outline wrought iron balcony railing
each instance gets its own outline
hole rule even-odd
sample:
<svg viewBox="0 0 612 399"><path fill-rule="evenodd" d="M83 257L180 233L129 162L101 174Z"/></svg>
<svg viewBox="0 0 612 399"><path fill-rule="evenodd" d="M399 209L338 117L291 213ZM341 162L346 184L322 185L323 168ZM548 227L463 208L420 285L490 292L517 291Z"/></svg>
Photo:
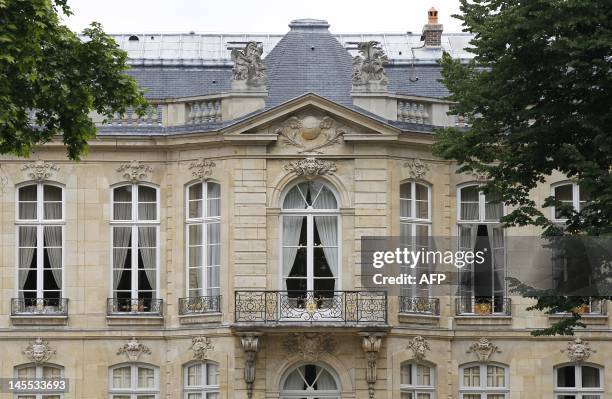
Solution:
<svg viewBox="0 0 612 399"><path fill-rule="evenodd" d="M440 314L439 298L414 297L406 296L399 296L399 312L402 313L436 315Z"/></svg>
<svg viewBox="0 0 612 399"><path fill-rule="evenodd" d="M163 300L159 299L141 299L119 298L107 298L107 315L123 315L127 314L132 315L146 315L163 316Z"/></svg>
<svg viewBox="0 0 612 399"><path fill-rule="evenodd" d="M589 302L576 307L572 309L572 312L585 316L603 316L607 315L607 301L599 299L593 298L588 301ZM568 313L557 313L557 315L564 315Z"/></svg>
<svg viewBox="0 0 612 399"><path fill-rule="evenodd" d="M235 291L235 322L272 323L292 322L301 323L313 323L324 322L333 323L360 324L387 323L387 296L385 291Z"/></svg>
<svg viewBox="0 0 612 399"><path fill-rule="evenodd" d="M68 299L64 298L13 298L11 301L11 315L16 316L68 316Z"/></svg>
<svg viewBox="0 0 612 399"><path fill-rule="evenodd" d="M511 316L511 299L509 298L499 296L491 297L478 297L462 297L456 298L456 315L496 316Z"/></svg>
<svg viewBox="0 0 612 399"><path fill-rule="evenodd" d="M217 313L221 311L220 306L221 300L221 296L198 296L200 297L179 298L179 315L186 315L208 313Z"/></svg>

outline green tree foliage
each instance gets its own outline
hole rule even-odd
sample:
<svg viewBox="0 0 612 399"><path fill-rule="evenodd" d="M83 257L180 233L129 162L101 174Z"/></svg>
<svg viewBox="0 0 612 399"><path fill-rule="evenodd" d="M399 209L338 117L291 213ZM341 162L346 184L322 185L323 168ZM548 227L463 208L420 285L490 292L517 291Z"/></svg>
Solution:
<svg viewBox="0 0 612 399"><path fill-rule="evenodd" d="M87 141L95 137L96 129L89 116L91 110L109 118L113 113L124 113L130 106L142 113L146 104L142 93L133 79L125 74L127 54L119 48L113 39L105 34L99 24L93 23L83 32L85 39L81 39L61 23L59 13L71 14L66 0L0 0L0 153L11 153L27 157L33 146L47 142L57 135L62 135L70 159L78 159L87 150Z"/></svg>
<svg viewBox="0 0 612 399"><path fill-rule="evenodd" d="M473 170L487 173L491 179L482 191L498 193L513 210L501 220L508 226L541 225L545 235L574 234L607 235L611 234L612 201L612 2L583 0L461 0L461 15L455 16L463 21L465 30L475 35L472 41L474 57L472 62L464 64L446 54L441 59L443 82L451 92L450 99L456 102L452 112L467 117L471 124L469 129L445 128L436 133L435 153L445 158L458 160L461 172ZM555 204L551 196L542 204L537 204L529 198L529 193L556 169L579 183L582 189L590 194L592 201L578 212L570 208L562 209L569 221L561 228L553 224L541 209ZM586 298L550 296L538 296L518 284L524 295L539 299L533 308L549 313L568 311L573 316L537 334L571 334L575 326L580 326L580 315L572 310Z"/></svg>

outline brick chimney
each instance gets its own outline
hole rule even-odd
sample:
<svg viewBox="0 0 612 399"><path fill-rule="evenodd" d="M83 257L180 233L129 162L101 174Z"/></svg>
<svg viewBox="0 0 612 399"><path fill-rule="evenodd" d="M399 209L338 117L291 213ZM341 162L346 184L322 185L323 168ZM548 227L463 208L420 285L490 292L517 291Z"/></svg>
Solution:
<svg viewBox="0 0 612 399"><path fill-rule="evenodd" d="M438 23L438 11L432 7L428 12L428 22L423 28L421 39L421 41L424 41L426 47L441 47L441 37L443 30L443 25Z"/></svg>

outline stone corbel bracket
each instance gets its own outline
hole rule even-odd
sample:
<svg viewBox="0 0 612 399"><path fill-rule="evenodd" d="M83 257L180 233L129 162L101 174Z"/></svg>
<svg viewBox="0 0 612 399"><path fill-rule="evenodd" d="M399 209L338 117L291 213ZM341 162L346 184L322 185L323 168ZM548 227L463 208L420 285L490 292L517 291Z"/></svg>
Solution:
<svg viewBox="0 0 612 399"><path fill-rule="evenodd" d="M375 395L375 385L377 378L377 360L378 354L382 345L382 340L385 334L383 333L371 333L367 332L365 333L360 333L362 340L362 348L365 354L367 363L366 374L366 381L368 384L369 399L374 399Z"/></svg>
<svg viewBox="0 0 612 399"><path fill-rule="evenodd" d="M251 399L253 395L253 389L256 376L256 358L259 347L259 340L261 333L245 333L240 335L240 342L245 354L244 379L247 387L247 397Z"/></svg>

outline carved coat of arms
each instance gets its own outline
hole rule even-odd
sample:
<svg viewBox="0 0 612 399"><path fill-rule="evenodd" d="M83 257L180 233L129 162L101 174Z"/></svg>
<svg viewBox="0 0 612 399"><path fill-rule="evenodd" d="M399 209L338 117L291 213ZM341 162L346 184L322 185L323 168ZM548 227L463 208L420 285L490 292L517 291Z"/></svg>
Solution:
<svg viewBox="0 0 612 399"><path fill-rule="evenodd" d="M308 153L321 154L323 148L342 142L342 135L347 132L344 127L339 125L335 120L328 116L320 118L309 115L303 117L293 116L284 121L274 132L280 135L283 143L297 148L299 153Z"/></svg>

